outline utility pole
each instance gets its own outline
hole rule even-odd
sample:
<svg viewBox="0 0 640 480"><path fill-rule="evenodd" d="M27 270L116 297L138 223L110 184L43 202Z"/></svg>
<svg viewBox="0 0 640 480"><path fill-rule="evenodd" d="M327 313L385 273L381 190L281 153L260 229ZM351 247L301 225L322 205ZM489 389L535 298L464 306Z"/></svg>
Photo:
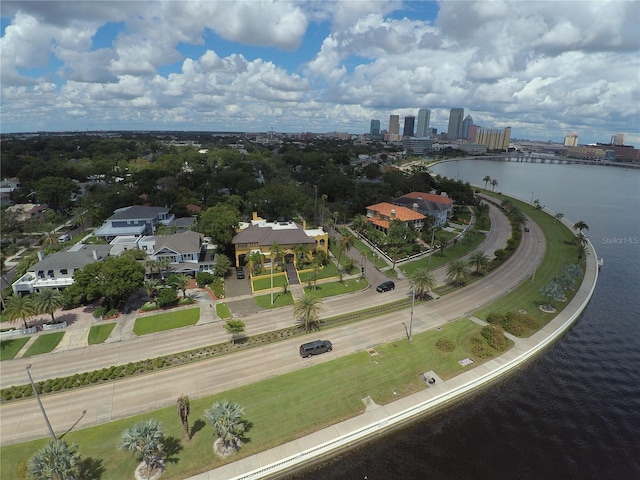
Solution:
<svg viewBox="0 0 640 480"><path fill-rule="evenodd" d="M412 341L412 326L414 313L415 297L415 287L413 287L412 290L412 301L410 317L410 321L408 339L410 344Z"/></svg>
<svg viewBox="0 0 640 480"><path fill-rule="evenodd" d="M50 434L54 442L58 440L53 430L45 411L41 401L37 390L31 375L30 372L31 364L28 364L26 367L27 374L35 396L38 404L41 411Z"/></svg>

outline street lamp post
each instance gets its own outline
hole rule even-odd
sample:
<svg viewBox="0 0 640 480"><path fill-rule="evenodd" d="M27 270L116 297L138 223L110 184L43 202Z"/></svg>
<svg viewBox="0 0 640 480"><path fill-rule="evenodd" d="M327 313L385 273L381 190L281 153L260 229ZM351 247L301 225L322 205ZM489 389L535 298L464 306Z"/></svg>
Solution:
<svg viewBox="0 0 640 480"><path fill-rule="evenodd" d="M410 344L412 341L412 326L414 313L415 295L415 287L413 287L412 290L412 303L411 307L410 320L408 338Z"/></svg>
<svg viewBox="0 0 640 480"><path fill-rule="evenodd" d="M27 374L35 396L40 409L44 418L47 427L52 438L54 442L58 440L54 432L47 416L34 382L30 373L31 364L28 364L26 367Z"/></svg>
<svg viewBox="0 0 640 480"><path fill-rule="evenodd" d="M271 282L271 305L273 305L273 260L273 252L269 252L271 253L271 276L270 274Z"/></svg>

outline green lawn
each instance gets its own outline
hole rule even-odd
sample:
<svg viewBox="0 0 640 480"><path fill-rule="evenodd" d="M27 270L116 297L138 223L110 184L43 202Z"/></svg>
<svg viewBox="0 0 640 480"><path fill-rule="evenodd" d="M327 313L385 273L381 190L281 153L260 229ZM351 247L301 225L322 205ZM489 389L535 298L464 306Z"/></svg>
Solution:
<svg viewBox="0 0 640 480"><path fill-rule="evenodd" d="M428 256L409 262L403 264L398 267L406 276L411 276L417 269L427 267L432 270L461 257L467 254L479 246L485 238L484 234L479 234L471 241L458 241L456 245L446 248L442 255L439 253L434 253L429 261Z"/></svg>
<svg viewBox="0 0 640 480"><path fill-rule="evenodd" d="M88 337L88 344L90 345L103 343L109 336L113 330L116 324L115 322L96 325L91 327Z"/></svg>
<svg viewBox="0 0 640 480"><path fill-rule="evenodd" d="M253 280L253 288L254 292L262 290L270 289L272 284L270 276L266 277L262 277L256 280ZM285 273L274 273L273 278L273 288L281 288L287 283L287 279Z"/></svg>
<svg viewBox="0 0 640 480"><path fill-rule="evenodd" d="M367 279L352 279L341 282L337 281L333 282L318 284L317 289L304 287L305 292L322 298L358 291L365 289L369 284Z"/></svg>
<svg viewBox="0 0 640 480"><path fill-rule="evenodd" d="M387 264L379 255L371 250L367 244L366 244L356 236L354 236L354 247L363 255L370 261L379 268L384 268ZM342 235L346 235L349 231L345 229L340 229Z"/></svg>
<svg viewBox="0 0 640 480"><path fill-rule="evenodd" d="M322 268L318 270L317 275L317 279L321 279L335 277L339 277L340 273L337 267L331 261ZM307 283L314 280L314 274L313 270L308 270L300 272L299 271L299 275L301 283Z"/></svg>
<svg viewBox="0 0 640 480"><path fill-rule="evenodd" d="M46 334L41 334L27 350L23 356L26 357L51 352L59 343L65 334L64 330L59 332L55 332Z"/></svg>
<svg viewBox="0 0 640 480"><path fill-rule="evenodd" d="M258 296L254 296L254 300L259 307L265 309L276 308L291 305L293 305L293 298L290 292L284 293L281 291L275 292L274 290L273 295L271 293L263 295ZM273 304L271 304L271 300L273 297Z"/></svg>
<svg viewBox="0 0 640 480"><path fill-rule="evenodd" d="M220 303L216 304L216 314L222 319L228 319L232 317L231 311L230 310L227 304L223 303Z"/></svg>
<svg viewBox="0 0 640 480"><path fill-rule="evenodd" d="M137 318L135 322L133 331L137 336L194 325L199 320L200 312L200 307L196 308L184 308L172 312Z"/></svg>
<svg viewBox="0 0 640 480"><path fill-rule="evenodd" d="M427 332L414 336L411 345L405 340L375 347L376 356L361 352L205 398L191 400L190 426L196 433L190 443L185 441L180 421L174 406L148 413L82 430L73 431L64 436L67 442L80 444L79 453L97 470L104 469L100 476L88 472L85 478L99 478L103 480L118 480L131 477L138 463L134 457L116 448L123 430L137 421L154 418L164 423L169 440L166 444L169 457L165 474L166 478L183 478L262 451L363 412L364 406L362 399L369 395L377 404L384 404L425 388L418 374L432 369L444 379L472 367L462 367L456 362L466 357L473 358L466 348L472 336L477 334L481 327L465 318L443 326L442 330ZM224 460L212 455L213 431L204 420L203 411L215 402L222 399L237 402L246 409L243 418L251 423L238 454ZM0 447L3 464L1 480L17 480L17 464L26 460L47 443L47 438L34 441ZM456 348L446 354L435 347L437 340L443 337L450 339Z"/></svg>
<svg viewBox="0 0 640 480"><path fill-rule="evenodd" d="M14 358L15 356L25 344L29 341L30 337L19 337L17 338L7 339L0 341L0 360L8 360Z"/></svg>
<svg viewBox="0 0 640 480"><path fill-rule="evenodd" d="M474 315L484 319L491 312L505 313L509 311L524 310L543 325L552 319L555 315L544 313L539 309L539 305L547 302L539 292L540 288L549 283L560 271L563 266L570 263L577 263L576 246L564 242L572 242L575 237L569 230L552 217L525 203L510 198L511 202L532 218L544 231L546 242L546 249L544 258L535 273L535 281L527 280L515 289L489 305L475 312ZM573 294L567 294L568 300L563 304L553 304L557 309L561 309L572 298ZM505 197L494 194L502 201ZM584 271L585 266L583 260L581 266Z"/></svg>

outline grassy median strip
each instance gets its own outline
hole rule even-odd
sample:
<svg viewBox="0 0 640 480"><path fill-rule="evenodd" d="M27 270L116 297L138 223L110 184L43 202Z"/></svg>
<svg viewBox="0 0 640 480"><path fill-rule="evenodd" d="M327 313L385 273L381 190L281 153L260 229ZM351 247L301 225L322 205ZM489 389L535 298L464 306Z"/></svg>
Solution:
<svg viewBox="0 0 640 480"><path fill-rule="evenodd" d="M195 308L181 309L172 312L136 318L133 331L138 336L182 327L195 325L199 319L200 315L200 307Z"/></svg>
<svg viewBox="0 0 640 480"><path fill-rule="evenodd" d="M96 325L91 327L88 337L88 344L90 345L103 343L109 336L113 330L116 324L115 322Z"/></svg>
<svg viewBox="0 0 640 480"><path fill-rule="evenodd" d="M27 350L24 355L24 357L47 353L51 352L61 341L65 333L64 331L45 334L41 334Z"/></svg>
<svg viewBox="0 0 640 480"><path fill-rule="evenodd" d="M538 321L541 327L556 315L543 312L539 307L542 303L546 303L540 292L541 287L551 282L565 264L579 263L584 272L585 266L585 260L579 261L576 254L575 236L555 218L527 204L502 195L492 194L501 201L507 199L535 221L544 232L546 243L545 255L535 272L535 278L531 277L514 289L490 304L474 313L478 318L486 319L487 315L492 312L503 313L522 310ZM567 301L557 305L558 311L565 307L575 294L576 288L571 292L567 292ZM581 277L576 283L578 287L582 281Z"/></svg>
<svg viewBox="0 0 640 480"><path fill-rule="evenodd" d="M30 337L20 337L18 338L7 339L0 341L0 360L8 360L14 358L16 354L20 351L25 344L29 341Z"/></svg>
<svg viewBox="0 0 640 480"><path fill-rule="evenodd" d="M116 449L123 430L134 423L143 419L153 418L164 423L167 431L166 450L169 454L165 478L183 478L262 451L364 412L362 399L369 396L378 404L384 404L427 387L418 376L423 372L434 369L442 378L448 378L470 368L461 366L458 361L471 355L469 349L474 337L478 337L481 327L465 318L446 324L442 329L415 335L411 344L403 340L376 347L375 351L361 352L208 397L191 400L190 426L195 437L187 444L175 406L69 433L64 438L69 443L78 443L79 451L86 463L103 472L98 476L103 480L118 480L131 477L137 464L133 456ZM251 424L238 454L223 460L212 454L213 433L211 427L204 422L203 411L221 398L237 402L245 408L244 418ZM35 441L1 447L0 451L3 461L1 480L17 479L17 466L47 443L48 438ZM442 350L437 345L444 338L456 347L451 350ZM94 472L87 472L84 478L97 478ZM483 359L476 359L476 366Z"/></svg>

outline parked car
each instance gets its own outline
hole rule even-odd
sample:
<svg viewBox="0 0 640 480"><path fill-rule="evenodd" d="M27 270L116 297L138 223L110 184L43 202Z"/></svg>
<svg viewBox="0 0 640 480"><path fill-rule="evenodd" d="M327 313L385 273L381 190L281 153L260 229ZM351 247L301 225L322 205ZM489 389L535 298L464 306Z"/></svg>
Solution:
<svg viewBox="0 0 640 480"><path fill-rule="evenodd" d="M526 227L524 227L524 232L528 232L530 231L529 227L524 226Z"/></svg>
<svg viewBox="0 0 640 480"><path fill-rule="evenodd" d="M58 237L58 241L59 243L63 243L68 241L71 240L71 235L68 233L64 233L66 234L63 234Z"/></svg>
<svg viewBox="0 0 640 480"><path fill-rule="evenodd" d="M244 279L245 277L245 275L242 267L236 267L236 278L239 279Z"/></svg>
<svg viewBox="0 0 640 480"><path fill-rule="evenodd" d="M301 345L299 349L300 354L302 358L310 357L313 355L321 354L332 350L332 343L327 340L319 340L307 343Z"/></svg>
<svg viewBox="0 0 640 480"><path fill-rule="evenodd" d="M395 289L395 283L392 281L386 281L377 286L376 291L381 293L382 292L386 292Z"/></svg>

